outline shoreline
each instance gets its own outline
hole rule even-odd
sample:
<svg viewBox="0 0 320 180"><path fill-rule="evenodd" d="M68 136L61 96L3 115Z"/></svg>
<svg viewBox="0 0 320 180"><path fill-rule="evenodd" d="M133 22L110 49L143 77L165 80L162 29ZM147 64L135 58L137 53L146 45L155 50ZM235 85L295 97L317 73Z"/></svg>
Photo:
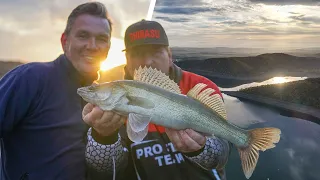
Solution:
<svg viewBox="0 0 320 180"><path fill-rule="evenodd" d="M183 68L183 70L186 70L205 77L209 79L222 88L233 88L244 84L255 83L260 83L273 78L276 77L293 77L314 78L320 78L320 74L306 73L290 72L279 74L281 73L267 74L256 76L240 76L236 77L232 75L223 74L217 73L213 73L209 71L200 70L196 69L188 68Z"/></svg>
<svg viewBox="0 0 320 180"><path fill-rule="evenodd" d="M253 95L246 93L235 91L220 91L223 93L230 96L238 98L240 100L248 101L259 104L263 105L279 110L282 115L287 116L299 118L313 122L320 125L320 111L319 109L308 106L297 104L291 103L270 98L257 95Z"/></svg>

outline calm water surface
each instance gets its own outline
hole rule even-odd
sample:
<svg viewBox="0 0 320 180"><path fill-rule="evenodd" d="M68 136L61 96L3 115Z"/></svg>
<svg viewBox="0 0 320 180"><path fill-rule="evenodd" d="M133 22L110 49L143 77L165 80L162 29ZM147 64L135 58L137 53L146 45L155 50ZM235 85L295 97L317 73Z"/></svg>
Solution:
<svg viewBox="0 0 320 180"><path fill-rule="evenodd" d="M240 101L236 98L224 95L228 116L228 118L234 121L236 120L240 122L247 121L262 121L262 123L251 125L249 128L270 126L280 128L282 132L280 141L275 148L260 153L259 161L253 174L250 179L255 180L320 180L320 125L301 119L282 116L279 111L272 110L265 107L243 101ZM227 167L227 178L230 180L246 180L241 167L241 164L237 150L233 148Z"/></svg>

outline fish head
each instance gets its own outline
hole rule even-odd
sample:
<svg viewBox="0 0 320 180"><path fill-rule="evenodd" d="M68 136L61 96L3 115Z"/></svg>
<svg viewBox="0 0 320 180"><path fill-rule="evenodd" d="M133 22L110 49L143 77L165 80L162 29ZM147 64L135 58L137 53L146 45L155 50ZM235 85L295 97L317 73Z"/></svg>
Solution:
<svg viewBox="0 0 320 180"><path fill-rule="evenodd" d="M121 86L116 83L108 82L109 83L96 84L89 86L78 88L77 91L78 95L82 97L86 102L99 106L102 110L112 110L116 107L121 103L125 103L126 104L128 103L128 99L126 97L127 92Z"/></svg>

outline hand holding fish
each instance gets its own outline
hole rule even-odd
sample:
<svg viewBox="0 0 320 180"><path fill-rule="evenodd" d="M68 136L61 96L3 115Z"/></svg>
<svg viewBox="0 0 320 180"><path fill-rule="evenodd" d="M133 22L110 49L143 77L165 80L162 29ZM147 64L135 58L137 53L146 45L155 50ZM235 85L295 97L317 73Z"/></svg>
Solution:
<svg viewBox="0 0 320 180"><path fill-rule="evenodd" d="M177 130L169 128L166 128L166 133L168 137L173 144L177 151L183 152L185 153L198 151L199 150L205 145L206 141L206 137L195 131L191 129L181 130Z"/></svg>
<svg viewBox="0 0 320 180"><path fill-rule="evenodd" d="M82 117L83 115L83 120L90 126L94 128L101 136L108 136L112 134L124 124L126 118L119 115L111 111L105 111L101 110L98 106L93 106L95 105L89 103L83 108Z"/></svg>

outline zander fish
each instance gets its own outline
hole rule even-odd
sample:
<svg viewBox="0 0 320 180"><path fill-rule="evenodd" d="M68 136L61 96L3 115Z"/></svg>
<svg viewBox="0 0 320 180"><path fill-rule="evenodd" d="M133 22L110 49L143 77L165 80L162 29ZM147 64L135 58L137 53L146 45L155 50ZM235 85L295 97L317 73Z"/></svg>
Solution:
<svg viewBox="0 0 320 180"><path fill-rule="evenodd" d="M206 84L200 83L196 85L185 95L181 94L179 86L165 74L155 69L144 67L140 68L134 72L134 80L122 80L110 82L79 88L77 92L85 101L97 105L103 110L111 110L123 115L128 116L127 129L128 137L134 142L142 141L148 132L148 125L150 122L162 126L180 130L189 128L209 136L214 136L222 138L234 144L238 149L244 173L247 179L250 178L256 166L259 156L259 150L264 151L275 147L275 143L279 142L281 133L280 129L271 127L251 129L247 130L241 128L228 120L226 111L221 97L217 94L211 95L216 90L206 87Z"/></svg>

